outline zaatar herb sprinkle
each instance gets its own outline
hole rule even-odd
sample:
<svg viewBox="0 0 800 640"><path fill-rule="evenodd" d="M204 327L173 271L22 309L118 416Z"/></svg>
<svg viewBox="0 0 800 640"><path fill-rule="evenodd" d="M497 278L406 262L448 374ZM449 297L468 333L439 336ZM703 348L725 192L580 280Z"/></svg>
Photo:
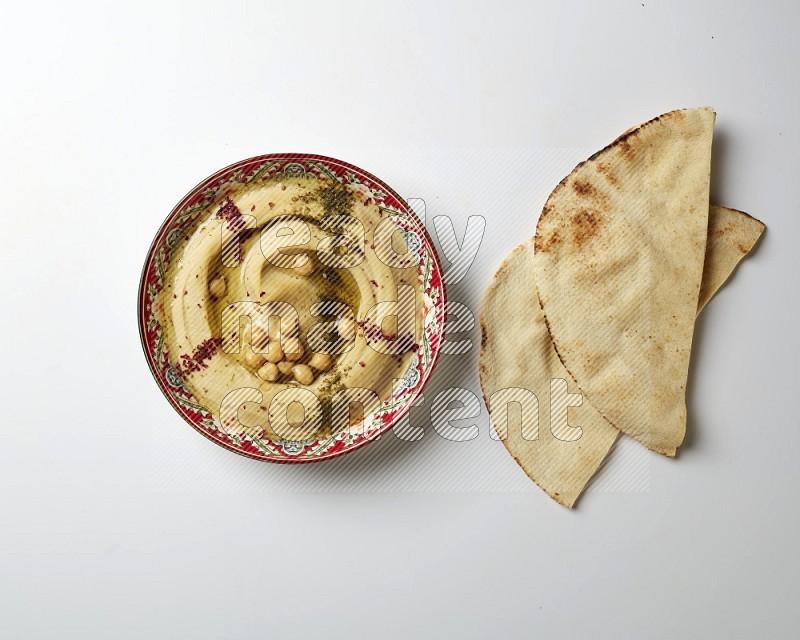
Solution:
<svg viewBox="0 0 800 640"><path fill-rule="evenodd" d="M353 204L355 200L355 193L350 189L336 180L328 180L313 192L299 197L298 200L307 203L314 201L319 201L326 215L345 214L351 213Z"/></svg>

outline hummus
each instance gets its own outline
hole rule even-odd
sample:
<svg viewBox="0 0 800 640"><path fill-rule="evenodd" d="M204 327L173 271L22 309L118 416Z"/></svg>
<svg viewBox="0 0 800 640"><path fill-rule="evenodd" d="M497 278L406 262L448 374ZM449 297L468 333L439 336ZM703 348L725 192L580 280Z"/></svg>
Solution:
<svg viewBox="0 0 800 640"><path fill-rule="evenodd" d="M360 419L390 398L395 380L401 378L412 364L423 329L421 280L416 261L396 223L383 214L367 188L304 176L278 178L224 195L176 249L160 299L172 364L188 389L226 431L272 440L317 439L360 423Z"/></svg>

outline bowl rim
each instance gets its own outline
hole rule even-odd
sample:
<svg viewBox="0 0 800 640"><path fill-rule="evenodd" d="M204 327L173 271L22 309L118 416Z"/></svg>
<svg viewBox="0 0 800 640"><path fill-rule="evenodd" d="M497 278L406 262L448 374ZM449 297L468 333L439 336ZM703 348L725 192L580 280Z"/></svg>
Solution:
<svg viewBox="0 0 800 640"><path fill-rule="evenodd" d="M137 294L137 321L140 343L150 372L162 394L178 415L196 431L217 445L244 457L274 464L308 464L335 459L353 452L378 439L393 428L414 406L428 384L438 364L445 333L447 310L447 294L443 271L438 253L426 226L398 193L377 176L353 164L325 155L297 152L283 152L257 155L234 162L218 170L202 180L186 193L167 215L155 234L147 251L141 272ZM211 435L208 431L190 419L182 409L179 403L167 390L148 347L145 324L146 291L148 280L147 276L157 250L165 235L183 208L205 189L225 176L232 177L239 168L257 163L265 163L271 160L281 160L316 161L335 164L351 170L377 184L393 197L402 208L404 213L416 221L417 227L423 234L434 270L438 275L440 295L434 305L438 322L438 343L431 350L430 362L422 374L419 385L403 404L391 413L391 419L383 424L369 437L362 437L340 449L313 457L265 457L243 450Z"/></svg>

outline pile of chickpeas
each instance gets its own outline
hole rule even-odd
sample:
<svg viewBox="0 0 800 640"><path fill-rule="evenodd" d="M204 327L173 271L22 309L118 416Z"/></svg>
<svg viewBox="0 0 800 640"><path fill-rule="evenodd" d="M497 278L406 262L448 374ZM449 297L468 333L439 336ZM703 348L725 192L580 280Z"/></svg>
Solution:
<svg viewBox="0 0 800 640"><path fill-rule="evenodd" d="M270 382L276 382L282 377L290 377L302 385L311 385L318 374L329 370L334 362L331 355L323 353L313 353L306 363L297 362L305 356L305 348L299 338L285 338L282 345L280 333L266 336L262 329L260 335L258 328L253 328L252 344L267 344L266 352L261 353L255 352L251 347L244 357L245 363L254 370L261 379ZM342 317L337 324L337 331L343 340L350 341L355 337L356 324L352 318ZM227 288L227 283L224 276L218 276L209 283L209 292L218 299L225 295ZM300 276L307 277L314 273L316 266L311 256L303 266L294 269Z"/></svg>

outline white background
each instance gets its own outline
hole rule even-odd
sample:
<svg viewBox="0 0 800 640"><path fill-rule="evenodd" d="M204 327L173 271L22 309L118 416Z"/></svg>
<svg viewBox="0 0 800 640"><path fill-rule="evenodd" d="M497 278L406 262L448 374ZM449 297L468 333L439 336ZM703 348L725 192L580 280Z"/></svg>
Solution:
<svg viewBox="0 0 800 640"><path fill-rule="evenodd" d="M0 638L510 637L788 637L798 626L798 374L798 149L800 142L798 3L646 2L501 3L170 3L4 2L0 8L0 120L3 192L0 285L4 418L0 424ZM149 374L139 345L135 311L139 272L152 237L171 207L203 177L241 158L276 151L316 152L347 160L381 177L404 196L425 198L428 216L449 215L461 234L470 214L487 218L486 235L473 269L449 294L474 308L503 255L533 232L537 213L551 189L580 159L630 126L675 107L712 105L718 113L712 188L714 201L752 212L770 227L760 246L708 308L698 326L692 368L689 436L677 460L648 456L647 492L590 492L573 513L559 507L528 481L499 444L488 439L485 411L476 441L444 444L435 433L408 447L384 440L339 461L289 470L237 457L200 437L169 408ZM474 387L474 358L442 369L434 385Z"/></svg>

